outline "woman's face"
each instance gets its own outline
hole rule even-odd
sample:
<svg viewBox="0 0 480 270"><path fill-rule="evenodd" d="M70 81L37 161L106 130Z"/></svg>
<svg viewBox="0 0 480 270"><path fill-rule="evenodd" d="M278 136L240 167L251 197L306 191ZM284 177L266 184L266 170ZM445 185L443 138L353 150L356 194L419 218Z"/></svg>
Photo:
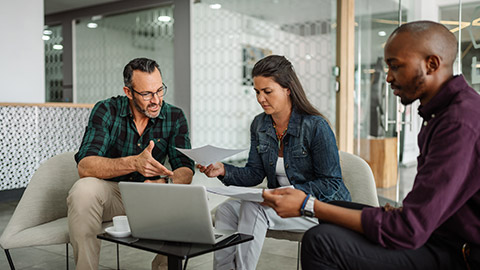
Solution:
<svg viewBox="0 0 480 270"><path fill-rule="evenodd" d="M284 88L277 83L270 77L257 76L253 78L254 85L254 89L256 93L257 100L264 110L265 113L273 116L277 114L290 113L291 109L290 89Z"/></svg>

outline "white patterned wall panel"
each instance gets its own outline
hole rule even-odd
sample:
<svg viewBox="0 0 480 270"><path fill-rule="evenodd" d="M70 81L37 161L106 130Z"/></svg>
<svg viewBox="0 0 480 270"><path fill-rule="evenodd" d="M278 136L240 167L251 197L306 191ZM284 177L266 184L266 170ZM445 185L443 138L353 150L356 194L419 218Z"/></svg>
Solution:
<svg viewBox="0 0 480 270"><path fill-rule="evenodd" d="M0 109L0 165L0 190L6 190L26 187L32 175L42 162L55 155L65 152L78 150L88 119L91 109L87 108L48 107L26 106L2 106Z"/></svg>

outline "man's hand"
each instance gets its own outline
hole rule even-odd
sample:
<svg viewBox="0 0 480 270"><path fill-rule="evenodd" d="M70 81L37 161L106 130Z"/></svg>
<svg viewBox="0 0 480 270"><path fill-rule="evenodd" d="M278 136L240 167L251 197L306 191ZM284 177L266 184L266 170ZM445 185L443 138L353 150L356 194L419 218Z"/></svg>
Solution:
<svg viewBox="0 0 480 270"><path fill-rule="evenodd" d="M393 206L388 203L386 203L383 208L384 208L384 211L387 212L393 211L397 210L401 212L402 210L403 212L403 207L399 207L397 208Z"/></svg>
<svg viewBox="0 0 480 270"><path fill-rule="evenodd" d="M264 190L262 195L264 199L263 205L270 206L276 211L279 216L283 218L300 216L300 210L301 206L307 195L302 191L297 189L291 188L280 188L278 189L268 190Z"/></svg>
<svg viewBox="0 0 480 270"><path fill-rule="evenodd" d="M203 173L209 177L213 177L224 176L225 174L225 169L223 163L219 162L216 162L218 163L208 165L207 167L197 164L196 166L202 174Z"/></svg>
<svg viewBox="0 0 480 270"><path fill-rule="evenodd" d="M148 183L159 183L163 184L167 183L168 180L165 178L159 178L161 179L153 180L146 180L143 182Z"/></svg>
<svg viewBox="0 0 480 270"><path fill-rule="evenodd" d="M163 175L172 176L173 172L169 170L156 160L152 157L152 151L154 147L154 142L150 141L149 145L145 148L143 152L136 156L135 161L135 165L136 171L142 174L143 176L148 177Z"/></svg>

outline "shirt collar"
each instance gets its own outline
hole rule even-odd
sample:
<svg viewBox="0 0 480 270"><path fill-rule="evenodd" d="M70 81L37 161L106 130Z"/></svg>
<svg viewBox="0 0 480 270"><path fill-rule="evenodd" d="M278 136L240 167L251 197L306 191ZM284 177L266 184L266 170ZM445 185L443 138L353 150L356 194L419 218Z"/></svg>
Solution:
<svg viewBox="0 0 480 270"><path fill-rule="evenodd" d="M455 76L443 85L439 92L424 106L419 106L418 111L419 115L425 120L429 120L434 117L438 113L449 105L453 98L457 93L463 89L468 86L468 84L462 74L457 76Z"/></svg>

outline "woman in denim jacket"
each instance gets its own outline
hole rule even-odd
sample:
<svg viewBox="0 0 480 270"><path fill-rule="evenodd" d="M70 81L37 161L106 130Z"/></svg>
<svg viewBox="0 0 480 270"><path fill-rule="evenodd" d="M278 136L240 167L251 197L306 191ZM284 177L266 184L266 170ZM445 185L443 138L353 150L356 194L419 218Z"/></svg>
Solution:
<svg viewBox="0 0 480 270"><path fill-rule="evenodd" d="M254 186L260 184L266 176L269 188L277 188L283 186L292 186L324 202L337 200L350 201L350 195L342 180L338 151L334 135L325 117L310 104L290 62L283 56L271 55L257 62L252 71L257 100L265 112L256 116L251 125L251 144L248 161L245 167L237 167L219 162L205 167L197 164L198 169L209 177L218 177L225 185L246 186ZM284 219L278 216L273 209L254 202L247 201L229 200L218 207L215 220L216 228L222 230L233 230L254 236L254 240L234 247L215 252L214 269L255 269L261 252L267 229L304 231L317 224L319 220L307 217L301 217Z"/></svg>

